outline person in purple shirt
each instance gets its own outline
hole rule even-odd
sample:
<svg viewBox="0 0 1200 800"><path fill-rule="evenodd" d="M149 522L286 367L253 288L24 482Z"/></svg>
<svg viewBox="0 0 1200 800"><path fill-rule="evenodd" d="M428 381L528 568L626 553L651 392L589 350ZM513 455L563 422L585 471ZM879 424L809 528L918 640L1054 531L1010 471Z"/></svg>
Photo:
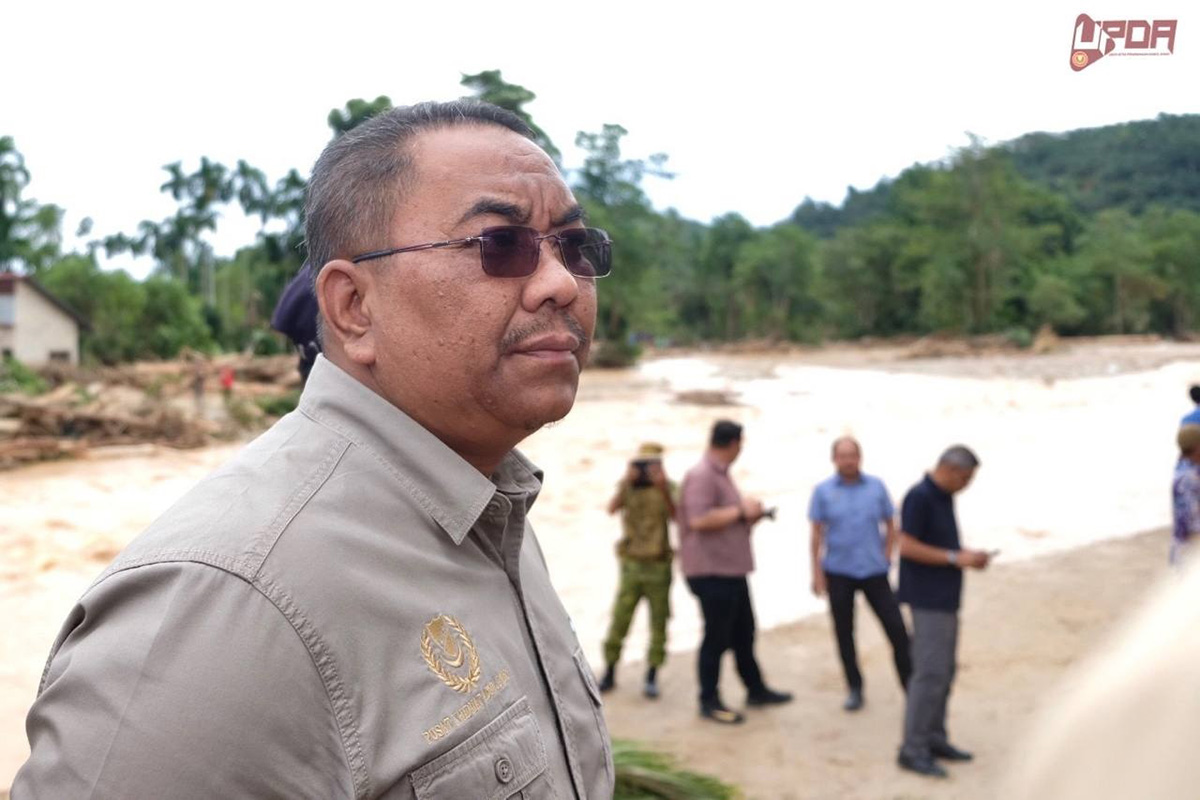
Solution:
<svg viewBox="0 0 1200 800"><path fill-rule="evenodd" d="M748 691L747 706L760 706L790 702L792 695L767 688L754 653L755 622L747 577L754 567L750 537L753 526L770 514L757 499L742 497L729 475L729 469L742 450L742 426L727 420L718 420L711 429L710 446L700 463L691 469L683 480L677 521L680 538L678 559L691 592L697 597L706 627L698 656L700 716L722 724L743 723L744 715L726 708L718 694L720 662L725 650L733 649L737 671Z"/></svg>
<svg viewBox="0 0 1200 800"><path fill-rule="evenodd" d="M1194 542L1200 535L1200 424L1185 424L1178 430L1177 439L1180 455L1174 474L1172 486L1173 530L1170 558L1172 564L1180 564L1186 552L1194 546Z"/></svg>
<svg viewBox="0 0 1200 800"><path fill-rule="evenodd" d="M911 671L908 633L896 599L888 580L888 572L896 540L893 504L882 481L861 471L861 447L853 437L845 436L836 440L831 449L836 473L815 487L810 501L812 590L816 596L828 593L838 648L848 687L848 695L843 707L847 711L857 711L864 705L863 679L858 666L854 638L855 594L861 590L882 625L893 649L893 659L901 685L906 687Z"/></svg>

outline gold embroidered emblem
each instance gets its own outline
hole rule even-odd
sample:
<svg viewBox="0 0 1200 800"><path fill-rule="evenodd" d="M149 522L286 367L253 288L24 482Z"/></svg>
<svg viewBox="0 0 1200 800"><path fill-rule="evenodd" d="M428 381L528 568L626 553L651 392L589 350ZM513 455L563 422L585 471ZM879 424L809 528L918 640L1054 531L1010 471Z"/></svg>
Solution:
<svg viewBox="0 0 1200 800"><path fill-rule="evenodd" d="M472 691L480 680L482 671L478 654L470 637L457 620L447 615L438 615L425 625L422 632L420 647L422 656L430 670L448 686L457 692L466 694Z"/></svg>

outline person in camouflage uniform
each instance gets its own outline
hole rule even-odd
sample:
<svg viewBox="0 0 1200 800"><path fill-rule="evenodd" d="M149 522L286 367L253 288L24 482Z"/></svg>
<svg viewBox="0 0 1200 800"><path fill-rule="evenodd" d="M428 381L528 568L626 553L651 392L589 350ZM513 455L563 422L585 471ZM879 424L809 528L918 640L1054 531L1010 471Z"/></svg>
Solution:
<svg viewBox="0 0 1200 800"><path fill-rule="evenodd" d="M621 510L623 534L616 547L620 563L620 580L613 608L610 628L604 645L607 668L599 687L602 692L615 688L615 669L637 605L644 596L649 604L651 633L643 694L650 699L658 697L657 670L665 660L666 628L670 614L669 599L673 554L668 537L668 524L676 512L672 494L674 487L667 478L662 463L662 445L647 443L642 446L619 483L608 509L611 515Z"/></svg>

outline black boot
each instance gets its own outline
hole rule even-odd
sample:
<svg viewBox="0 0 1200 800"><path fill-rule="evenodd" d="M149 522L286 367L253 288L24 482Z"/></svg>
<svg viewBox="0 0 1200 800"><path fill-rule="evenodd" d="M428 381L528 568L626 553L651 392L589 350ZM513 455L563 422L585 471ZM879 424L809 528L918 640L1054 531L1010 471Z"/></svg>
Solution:
<svg viewBox="0 0 1200 800"><path fill-rule="evenodd" d="M651 665L647 670L643 691L643 695L647 698L656 700L659 696L659 690L656 681L656 676L657 668Z"/></svg>
<svg viewBox="0 0 1200 800"><path fill-rule="evenodd" d="M598 685L599 691L603 693L610 691L615 687L615 664L608 664L604 675Z"/></svg>

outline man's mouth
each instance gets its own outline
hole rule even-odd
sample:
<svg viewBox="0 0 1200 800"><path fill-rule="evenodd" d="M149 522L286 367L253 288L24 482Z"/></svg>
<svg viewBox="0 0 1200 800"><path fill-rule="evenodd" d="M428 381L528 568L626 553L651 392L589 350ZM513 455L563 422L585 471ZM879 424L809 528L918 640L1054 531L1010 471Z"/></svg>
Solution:
<svg viewBox="0 0 1200 800"><path fill-rule="evenodd" d="M546 333L523 340L509 350L509 354L551 360L573 360L582 343L579 338L569 332L560 333Z"/></svg>

